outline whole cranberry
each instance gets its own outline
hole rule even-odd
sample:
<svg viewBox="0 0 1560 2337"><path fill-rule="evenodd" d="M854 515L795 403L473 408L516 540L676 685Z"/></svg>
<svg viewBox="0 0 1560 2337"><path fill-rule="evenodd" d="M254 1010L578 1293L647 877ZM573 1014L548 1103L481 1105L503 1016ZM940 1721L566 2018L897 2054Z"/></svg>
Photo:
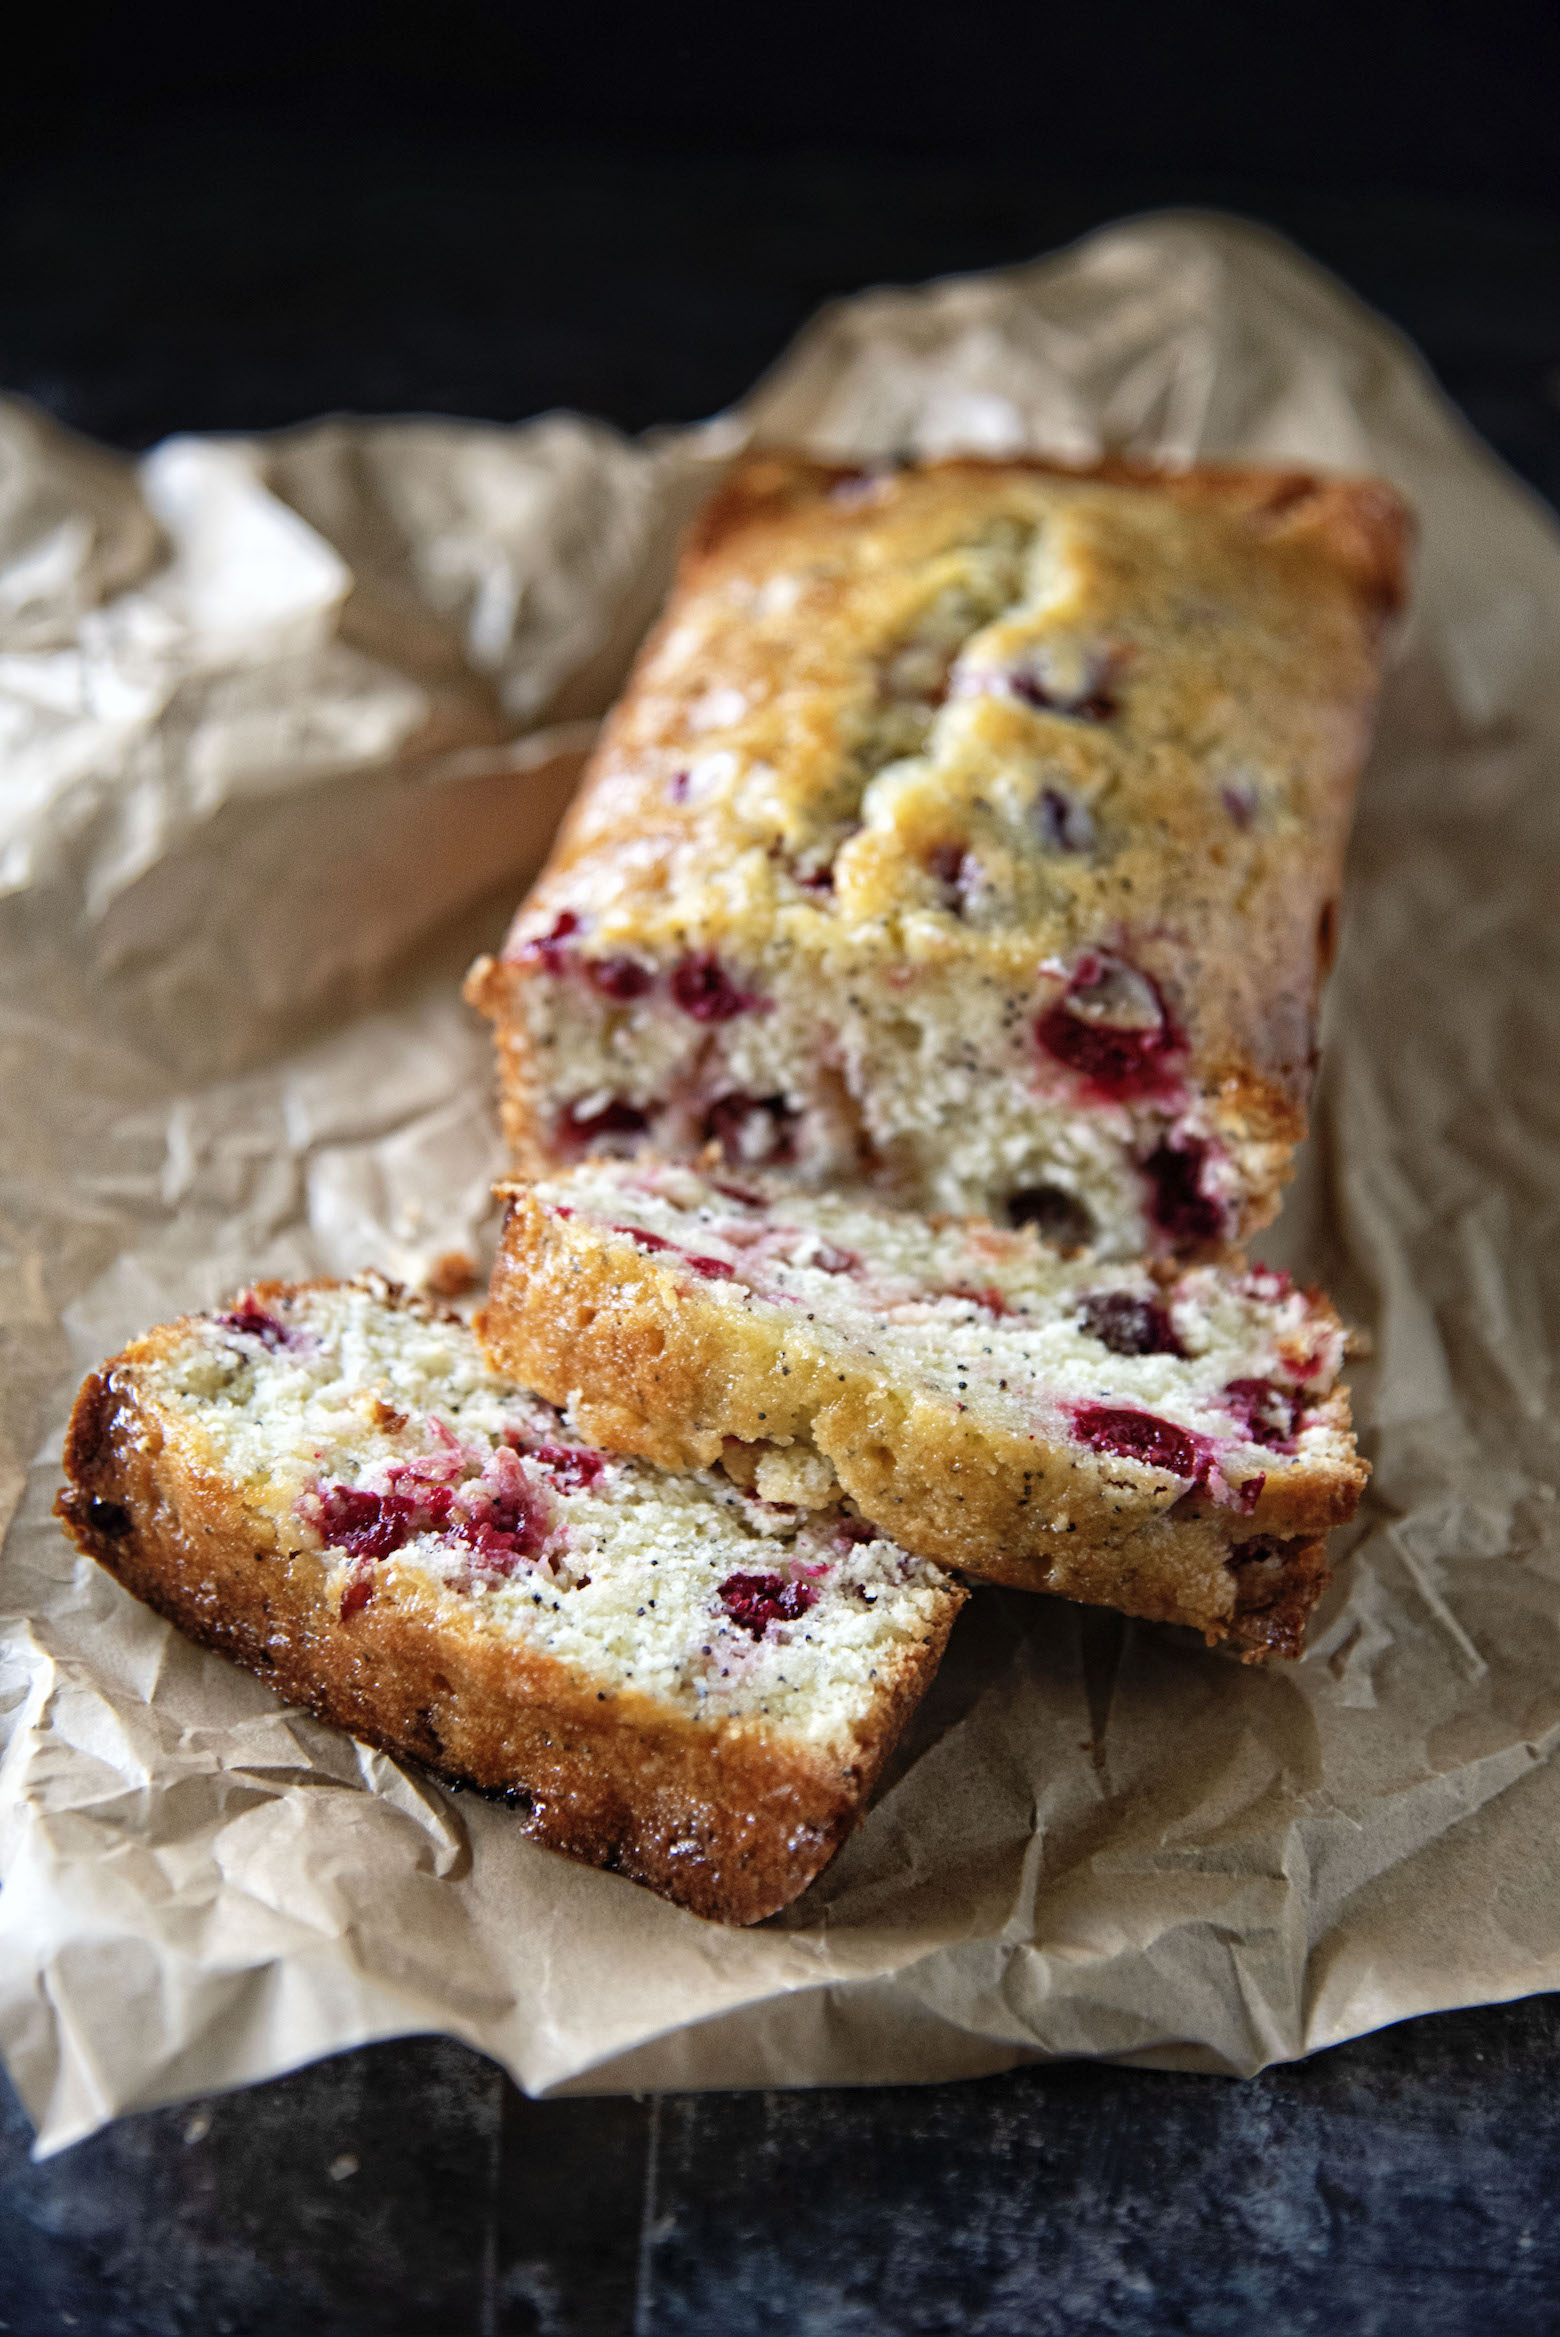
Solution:
<svg viewBox="0 0 1560 2337"><path fill-rule="evenodd" d="M1198 1439L1180 1426L1138 1409L1092 1405L1080 1406L1074 1415L1075 1432L1090 1448L1131 1458L1194 1484L1205 1474Z"/></svg>
<svg viewBox="0 0 1560 2337"><path fill-rule="evenodd" d="M671 986L675 1003L693 1019L702 1023L721 1023L753 1009L761 1003L753 993L743 992L712 950L687 954L672 971Z"/></svg>

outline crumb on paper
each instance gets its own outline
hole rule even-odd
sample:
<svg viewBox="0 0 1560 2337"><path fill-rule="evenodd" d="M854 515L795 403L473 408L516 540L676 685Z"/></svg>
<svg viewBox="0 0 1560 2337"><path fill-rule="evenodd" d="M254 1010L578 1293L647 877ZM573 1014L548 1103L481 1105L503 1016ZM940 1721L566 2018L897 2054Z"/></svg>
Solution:
<svg viewBox="0 0 1560 2337"><path fill-rule="evenodd" d="M434 1295L448 1300L468 1295L477 1285L480 1271L476 1260L463 1250L453 1250L442 1253L433 1260L425 1277L425 1288Z"/></svg>

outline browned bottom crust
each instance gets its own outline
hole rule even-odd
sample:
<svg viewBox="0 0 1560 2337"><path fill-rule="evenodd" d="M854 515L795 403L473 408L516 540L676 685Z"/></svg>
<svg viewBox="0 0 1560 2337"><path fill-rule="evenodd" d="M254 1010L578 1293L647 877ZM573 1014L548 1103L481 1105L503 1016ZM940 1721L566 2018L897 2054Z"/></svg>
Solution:
<svg viewBox="0 0 1560 2337"><path fill-rule="evenodd" d="M564 1408L595 1443L670 1467L711 1464L727 1441L806 1440L828 1457L847 1496L901 1546L977 1577L1189 1626L1238 1645L1250 1659L1299 1654L1307 1619L1329 1578L1321 1537L1352 1516L1368 1473L1363 1463L1316 1466L1267 1483L1248 1518L1166 1485L1166 1506L1147 1511L1142 1491L1120 1486L1092 1452L1054 1453L811 1348L799 1326L783 1338L766 1322L703 1298L682 1274L629 1248L565 1227L524 1188L511 1188L500 1254L477 1332L497 1366ZM1346 1430L1347 1392L1339 1388L1320 1410ZM1051 1521L1060 1507L1069 1513L1064 1530Z"/></svg>
<svg viewBox="0 0 1560 2337"><path fill-rule="evenodd" d="M328 1594L325 1558L281 1549L269 1518L246 1510L228 1485L190 1469L125 1379L111 1370L86 1380L72 1414L57 1514L81 1550L188 1637L254 1671L282 1696L379 1749L414 1760L448 1782L506 1798L525 1832L547 1848L624 1875L698 1915L729 1924L754 1924L789 1903L813 1880L853 1828L899 1732L938 1668L953 1614L913 1652L858 1739L849 1765L777 1743L753 1726L688 1721L640 1694L598 1692L559 1661L450 1620L408 1574L395 1570L391 1590L344 1620Z"/></svg>

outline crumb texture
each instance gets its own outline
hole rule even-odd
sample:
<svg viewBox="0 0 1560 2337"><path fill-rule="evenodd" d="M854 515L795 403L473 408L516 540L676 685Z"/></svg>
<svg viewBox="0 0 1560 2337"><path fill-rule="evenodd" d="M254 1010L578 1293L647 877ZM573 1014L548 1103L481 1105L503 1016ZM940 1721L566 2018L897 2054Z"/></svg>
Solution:
<svg viewBox="0 0 1560 2337"><path fill-rule="evenodd" d="M1377 685L1382 616L1401 594L1405 515L1387 489L1273 472L1193 472L1173 480L968 461L866 475L775 456L747 465L695 530L672 602L600 747L578 805L501 958L476 969L471 992L497 1021L509 1133L525 1174L598 1153L694 1156L713 1141L733 1168L771 1167L815 1188L860 1178L906 1203L1013 1216L1112 1254L1215 1255L1272 1215L1303 1120L1343 845Z"/></svg>
<svg viewBox="0 0 1560 2337"><path fill-rule="evenodd" d="M714 1462L755 1488L784 1483L794 1500L846 1498L899 1542L974 1573L1171 1617L1253 1644L1274 1644L1249 1617L1289 1562L1312 1581L1316 1538L1351 1514L1364 1480L1338 1379L1344 1334L1327 1302L1265 1269L1157 1266L1057 1254L1030 1230L927 1217L853 1195L810 1196L771 1176L744 1180L643 1161L592 1163L511 1196L499 1266L479 1332L496 1357L551 1394L583 1434L664 1461Z"/></svg>
<svg viewBox="0 0 1560 2337"><path fill-rule="evenodd" d="M260 1288L221 1317L189 1319L140 1342L83 1391L72 1433L62 1514L84 1546L166 1614L358 1732L516 1801L544 1840L628 1872L703 1912L749 1921L794 1895L835 1847L936 1662L962 1595L945 1576L836 1507L805 1506L715 1472L673 1474L601 1450L571 1433L553 1407L491 1371L466 1326L371 1279L351 1284Z"/></svg>

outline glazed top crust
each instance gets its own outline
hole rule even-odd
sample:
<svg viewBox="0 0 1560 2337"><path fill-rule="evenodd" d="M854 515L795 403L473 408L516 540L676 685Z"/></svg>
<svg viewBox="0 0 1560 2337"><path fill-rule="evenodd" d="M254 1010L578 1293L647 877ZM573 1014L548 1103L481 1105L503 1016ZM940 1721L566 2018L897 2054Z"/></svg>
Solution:
<svg viewBox="0 0 1560 2337"><path fill-rule="evenodd" d="M1073 473L1034 462L961 461L866 474L776 454L747 462L694 523L671 600L601 741L581 795L505 954L573 910L586 954L716 948L746 972L848 978L875 966L905 980L940 967L1023 985L1097 947L1121 952L1157 982L1188 1042L1193 1076L1273 1133L1298 1132L1352 795L1378 687L1382 623L1403 601L1410 520L1391 488L1290 472L1207 468L1163 476L1118 463Z"/></svg>

